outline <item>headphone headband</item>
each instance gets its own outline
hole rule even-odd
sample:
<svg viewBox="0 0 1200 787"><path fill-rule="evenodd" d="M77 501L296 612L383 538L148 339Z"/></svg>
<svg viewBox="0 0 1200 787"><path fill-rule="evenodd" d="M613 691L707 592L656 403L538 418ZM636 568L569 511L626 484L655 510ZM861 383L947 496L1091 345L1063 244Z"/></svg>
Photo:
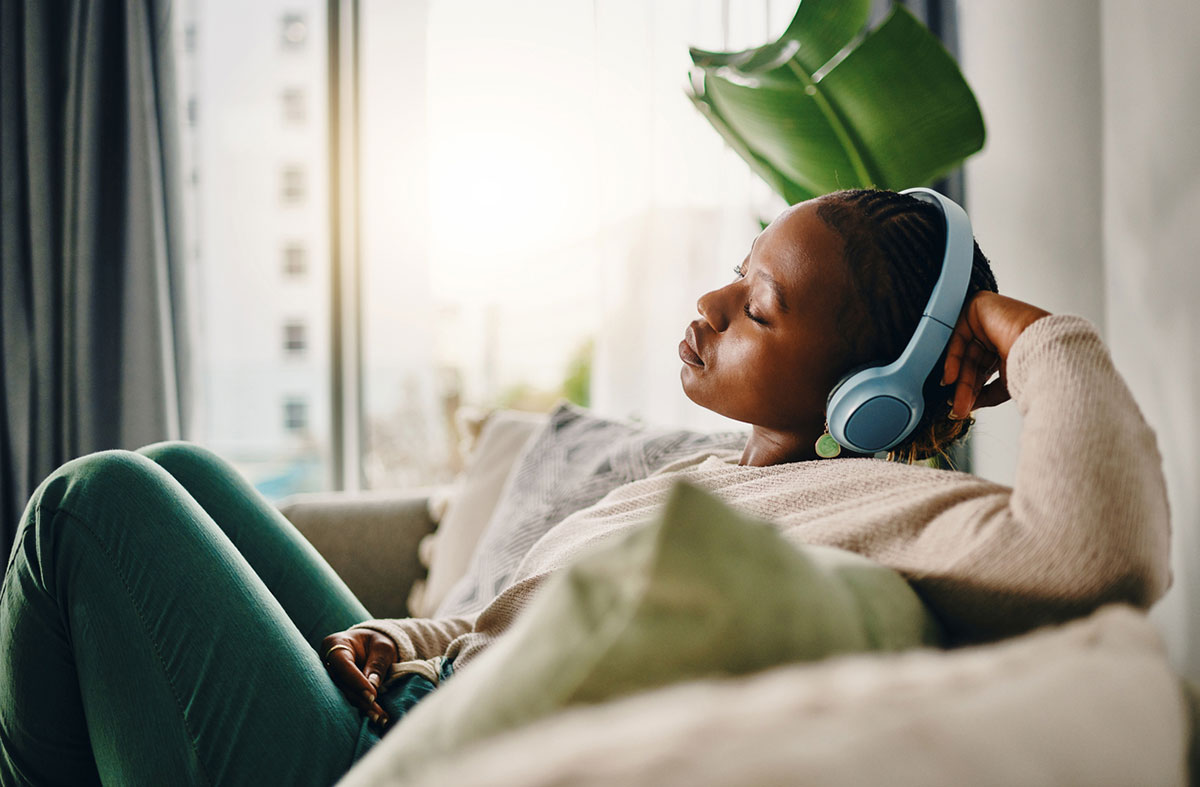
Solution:
<svg viewBox="0 0 1200 787"><path fill-rule="evenodd" d="M912 188L900 192L937 206L946 225L946 241L941 271L915 332L897 360L885 366L874 366L855 373L841 381L830 394L827 407L827 422L830 435L841 445L859 453L874 453L890 449L907 437L919 422L924 410L924 384L948 342L964 302L973 265L974 242L969 218L961 207L936 191L925 188Z"/></svg>

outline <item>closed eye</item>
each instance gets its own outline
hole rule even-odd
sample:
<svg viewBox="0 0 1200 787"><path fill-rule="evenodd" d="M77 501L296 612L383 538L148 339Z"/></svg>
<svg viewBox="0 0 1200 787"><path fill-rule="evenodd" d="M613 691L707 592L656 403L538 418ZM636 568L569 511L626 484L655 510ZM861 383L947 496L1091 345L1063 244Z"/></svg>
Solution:
<svg viewBox="0 0 1200 787"><path fill-rule="evenodd" d="M757 315L752 312L748 301L743 308L745 315L753 321L762 325L767 325L766 320Z"/></svg>

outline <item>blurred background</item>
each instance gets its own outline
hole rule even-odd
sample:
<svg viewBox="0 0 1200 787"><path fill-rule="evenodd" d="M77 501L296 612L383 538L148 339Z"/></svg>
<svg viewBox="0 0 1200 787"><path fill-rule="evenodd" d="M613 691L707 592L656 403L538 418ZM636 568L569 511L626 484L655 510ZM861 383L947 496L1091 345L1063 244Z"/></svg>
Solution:
<svg viewBox="0 0 1200 787"><path fill-rule="evenodd" d="M478 0L363 1L331 21L341 26L341 82L342 183L331 183L329 5L319 0L184 0L175 18L184 137L188 269L194 281L195 401L187 432L231 458L271 497L334 486L383 488L445 481L460 467L454 414L460 407L548 409L559 397L647 421L704 427L721 420L688 404L679 389L676 347L700 293L725 282L760 226L784 206L712 132L684 96L689 44L715 49L756 45L782 32L796 10L793 2L583 0L495 3ZM331 289L337 275L348 298L340 315L343 346L340 371L332 365ZM331 198L342 198L341 239L331 239ZM335 411L330 391L338 370L347 380ZM337 246L343 265L335 272L330 255ZM334 442L335 422L346 427Z"/></svg>
<svg viewBox="0 0 1200 787"><path fill-rule="evenodd" d="M0 3L0 138L4 207L0 220L4 416L0 421L0 541L7 546L31 489L61 461L89 451L179 437L198 441L229 457L272 500L300 491L390 489L448 481L462 464L458 413L499 406L544 410L562 396L608 415L697 429L737 427L690 404L679 390L676 348L700 294L727 281L760 227L784 205L723 142L685 97L690 47L730 51L778 37L795 13L797 0L188 0L109 3ZM941 37L975 91L988 129L986 146L952 180L1006 294L1095 321L1159 439L1173 513L1175 586L1153 612L1183 673L1200 677L1200 439L1200 279L1195 270L1200 243L1200 100L1200 5L1192 0L911 0L904 4ZM1012 405L981 413L966 460L973 472L1009 484L1015 479L1021 418Z"/></svg>

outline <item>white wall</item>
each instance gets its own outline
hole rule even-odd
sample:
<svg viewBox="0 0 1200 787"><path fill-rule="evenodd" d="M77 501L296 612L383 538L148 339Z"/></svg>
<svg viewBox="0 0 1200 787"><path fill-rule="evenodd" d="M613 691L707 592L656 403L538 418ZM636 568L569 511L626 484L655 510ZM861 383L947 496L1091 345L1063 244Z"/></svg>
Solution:
<svg viewBox="0 0 1200 787"><path fill-rule="evenodd" d="M988 136L985 149L967 166L967 200L976 238L992 262L1001 292L1055 311L1079 314L1104 327L1102 229L1101 119L1100 6L1092 0L973 0L959 4L962 68L982 107ZM974 432L973 467L978 474L1010 485L1013 481L1020 418L1012 404L980 413Z"/></svg>
<svg viewBox="0 0 1200 787"><path fill-rule="evenodd" d="M1104 96L1103 143L1105 279L1108 326L1106 336L1114 357L1156 433L1164 460L1173 525L1174 587L1154 612L1167 635L1172 657L1192 677L1200 677L1200 622L1200 588L1200 308L1200 144L1196 143L1200 120L1200 4L1190 0L1157 0L1146 4L1108 0L1103 3L1102 35Z"/></svg>
<svg viewBox="0 0 1200 787"><path fill-rule="evenodd" d="M1193 44L1200 39L1200 4L1187 0L1135 3L1128 0L973 0L959 4L962 65L980 100L988 128L988 146L967 168L967 198L980 244L993 261L1002 291L1055 311L1083 314L1102 328L1118 366L1159 437L1172 510L1175 586L1154 611L1177 667L1192 677L1200 677L1200 632L1186 623L1200 604L1200 563L1197 559L1200 499L1196 489L1200 464L1200 351L1199 276L1192 270L1200 243L1200 148L1193 139L1200 124L1200 57ZM981 416L974 443L975 468L981 475L1005 482L1012 481L1019 421L1012 404Z"/></svg>

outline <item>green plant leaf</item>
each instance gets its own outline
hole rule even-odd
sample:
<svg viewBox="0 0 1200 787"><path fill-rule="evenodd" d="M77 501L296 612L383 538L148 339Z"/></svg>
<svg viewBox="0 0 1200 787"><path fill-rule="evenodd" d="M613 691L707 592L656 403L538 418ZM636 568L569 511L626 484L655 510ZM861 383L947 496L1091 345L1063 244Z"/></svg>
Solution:
<svg viewBox="0 0 1200 787"><path fill-rule="evenodd" d="M871 0L803 0L788 27L778 40L769 44L737 52L722 53L691 48L690 52L694 65L702 67L734 66L746 74L775 69L789 59L795 58L808 73L814 73L854 39L863 29L869 19Z"/></svg>
<svg viewBox="0 0 1200 787"><path fill-rule="evenodd" d="M822 79L818 87L837 109L863 149L870 152L877 186L895 189L928 184L983 147L986 132L978 103L949 52L907 9L897 5L886 21L869 35Z"/></svg>
<svg viewBox="0 0 1200 787"><path fill-rule="evenodd" d="M692 75L690 99L728 143L789 204L837 189L873 186L896 189L927 184L982 147L985 135L980 109L954 60L936 38L904 8L896 6L879 28L863 33L870 0L803 0L791 25L777 42L736 53L691 52L697 66Z"/></svg>
<svg viewBox="0 0 1200 787"><path fill-rule="evenodd" d="M866 185L869 180L857 174L843 143L838 137L826 113L803 87L794 84L756 85L742 84L722 75L706 74L705 94L732 132L746 147L789 182L812 196L839 189Z"/></svg>

